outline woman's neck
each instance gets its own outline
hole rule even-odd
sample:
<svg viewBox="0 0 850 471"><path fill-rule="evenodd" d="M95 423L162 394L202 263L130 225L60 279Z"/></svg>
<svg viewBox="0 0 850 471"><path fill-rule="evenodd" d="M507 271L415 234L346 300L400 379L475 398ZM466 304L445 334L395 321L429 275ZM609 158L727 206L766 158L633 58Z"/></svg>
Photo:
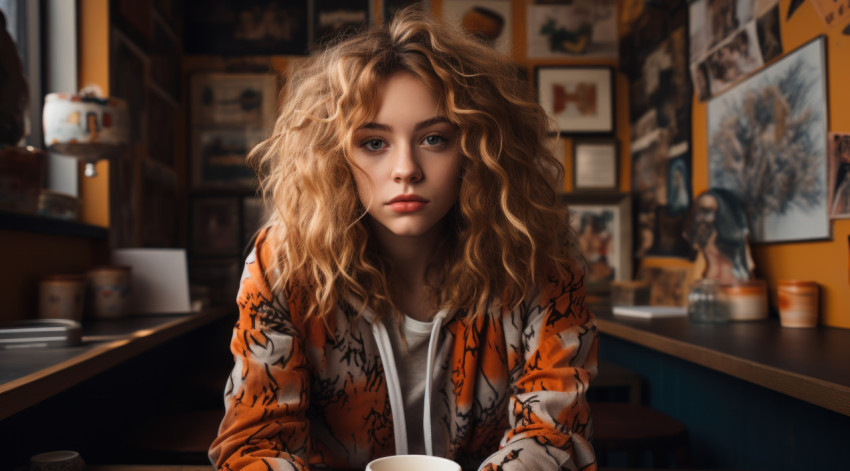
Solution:
<svg viewBox="0 0 850 471"><path fill-rule="evenodd" d="M389 261L392 268L388 284L393 301L404 314L421 321L430 321L436 311L436 301L433 297L427 279L429 267L432 263L443 235L443 225L436 226L424 234L417 236L399 236L389 231L386 227L373 222L371 231L376 240L376 245L383 258Z"/></svg>

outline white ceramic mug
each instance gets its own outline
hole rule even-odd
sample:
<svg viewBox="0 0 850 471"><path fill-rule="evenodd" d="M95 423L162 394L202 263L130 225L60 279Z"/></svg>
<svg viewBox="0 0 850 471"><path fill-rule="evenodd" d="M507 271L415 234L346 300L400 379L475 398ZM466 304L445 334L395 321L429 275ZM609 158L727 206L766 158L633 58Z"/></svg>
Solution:
<svg viewBox="0 0 850 471"><path fill-rule="evenodd" d="M370 462L366 467L366 471L461 471L460 465L452 460L440 457L424 455L396 455L376 459Z"/></svg>

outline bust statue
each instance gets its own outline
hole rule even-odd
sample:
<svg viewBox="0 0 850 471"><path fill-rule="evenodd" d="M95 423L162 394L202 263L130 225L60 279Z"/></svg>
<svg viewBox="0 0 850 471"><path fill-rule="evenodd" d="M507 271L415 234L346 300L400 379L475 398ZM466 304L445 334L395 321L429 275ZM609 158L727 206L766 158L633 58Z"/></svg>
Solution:
<svg viewBox="0 0 850 471"><path fill-rule="evenodd" d="M750 251L748 238L749 232L745 213L741 202L735 194L726 189L712 188L700 194L695 200L685 225L684 236L699 253L705 265L701 278L716 280L721 283L729 283L739 280L748 280L753 278L754 263Z"/></svg>

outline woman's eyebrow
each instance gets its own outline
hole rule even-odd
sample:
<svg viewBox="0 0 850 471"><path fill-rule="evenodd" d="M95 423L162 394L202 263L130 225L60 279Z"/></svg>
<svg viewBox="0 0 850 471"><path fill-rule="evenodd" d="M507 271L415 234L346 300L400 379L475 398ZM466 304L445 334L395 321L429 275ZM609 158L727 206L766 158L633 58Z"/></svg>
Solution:
<svg viewBox="0 0 850 471"><path fill-rule="evenodd" d="M417 123L414 128L417 131L437 124L450 123L450 121L445 116L437 116ZM367 122L360 129L377 130L391 132L392 130L392 126L385 124L373 122Z"/></svg>

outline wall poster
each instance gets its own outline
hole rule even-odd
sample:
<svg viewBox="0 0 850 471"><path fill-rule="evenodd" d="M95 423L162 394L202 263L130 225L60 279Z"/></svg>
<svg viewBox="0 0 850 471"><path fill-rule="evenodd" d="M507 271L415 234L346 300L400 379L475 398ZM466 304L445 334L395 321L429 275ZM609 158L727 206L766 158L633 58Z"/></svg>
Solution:
<svg viewBox="0 0 850 471"><path fill-rule="evenodd" d="M753 242L773 242L828 238L830 234L827 206L827 95L825 68L825 37L819 37L796 50L728 92L710 101L708 105L709 186L730 189L744 202Z"/></svg>

